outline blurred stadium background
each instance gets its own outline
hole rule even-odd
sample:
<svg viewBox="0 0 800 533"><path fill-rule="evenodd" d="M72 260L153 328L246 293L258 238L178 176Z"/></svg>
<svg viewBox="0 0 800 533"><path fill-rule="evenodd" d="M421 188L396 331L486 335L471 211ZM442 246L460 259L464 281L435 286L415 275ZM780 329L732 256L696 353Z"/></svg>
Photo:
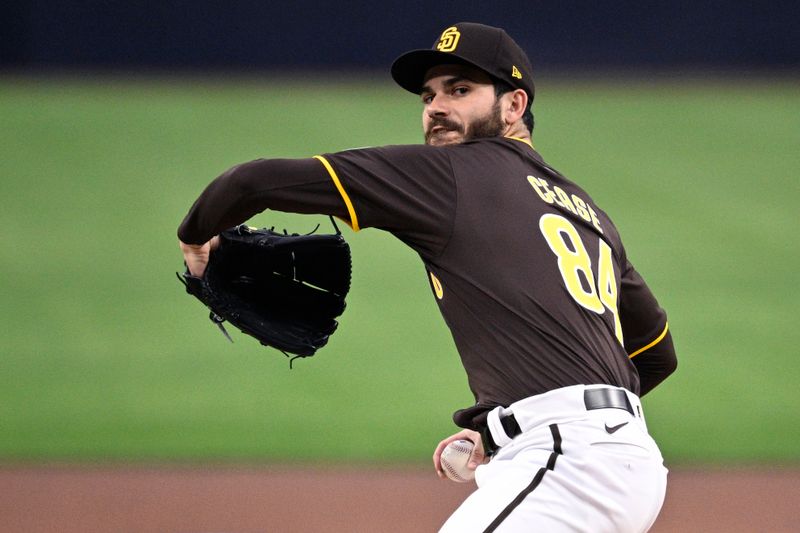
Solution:
<svg viewBox="0 0 800 533"><path fill-rule="evenodd" d="M680 362L677 374L645 399L649 424L671 467L795 467L800 459L798 290L795 281L800 243L793 233L800 196L800 33L794 2L438 2L184 2L53 2L33 0L0 5L0 226L3 305L0 314L0 464L191 463L414 465L426 467L435 442L452 431L451 412L472 402L461 367L417 259L396 240L373 230L346 234L355 254L353 291L339 331L314 359L297 361L291 372L284 357L239 334L231 346L207 320L201 306L184 295L173 273L181 268L174 230L195 197L212 178L235 163L259 157L301 157L357 146L420 142L417 99L392 84L386 71L393 58L411 47L427 48L446 24L473 20L504 27L530 53L537 81L535 145L549 162L585 187L617 222L630 254L669 312ZM252 223L310 230L325 218L263 213Z"/></svg>

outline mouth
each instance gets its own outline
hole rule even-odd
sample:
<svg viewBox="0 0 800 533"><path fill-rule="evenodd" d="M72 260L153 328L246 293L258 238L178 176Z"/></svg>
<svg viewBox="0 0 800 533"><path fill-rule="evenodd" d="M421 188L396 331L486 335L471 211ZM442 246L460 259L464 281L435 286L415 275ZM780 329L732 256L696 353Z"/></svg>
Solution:
<svg viewBox="0 0 800 533"><path fill-rule="evenodd" d="M463 133L463 129L459 123L448 119L439 119L432 122L425 133L425 140L427 144L450 144L458 141Z"/></svg>

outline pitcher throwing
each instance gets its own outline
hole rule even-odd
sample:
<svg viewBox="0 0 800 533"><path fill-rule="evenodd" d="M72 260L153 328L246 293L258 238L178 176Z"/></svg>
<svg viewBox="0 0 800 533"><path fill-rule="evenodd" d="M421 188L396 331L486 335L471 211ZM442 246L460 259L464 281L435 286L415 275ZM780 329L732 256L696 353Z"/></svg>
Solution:
<svg viewBox="0 0 800 533"><path fill-rule="evenodd" d="M534 86L529 58L504 30L475 23L457 23L443 30L431 49L413 50L396 59L391 74L400 86L420 96L425 144L357 149L294 160L259 160L236 166L212 182L194 204L178 230L185 258L192 275L202 276L213 236L265 209L334 215L348 222L354 231L370 227L389 231L417 252L424 263L433 295L451 332L476 403L455 413L454 422L464 429L442 441L434 453L433 462L441 475L440 453L449 442L467 438L474 443L471 462L478 488L442 526L444 532L503 531L546 531L629 532L648 530L657 516L665 495L666 473L659 449L649 436L639 398L663 381L677 366L666 315L629 259L614 223L588 193L547 164L532 145Z"/></svg>

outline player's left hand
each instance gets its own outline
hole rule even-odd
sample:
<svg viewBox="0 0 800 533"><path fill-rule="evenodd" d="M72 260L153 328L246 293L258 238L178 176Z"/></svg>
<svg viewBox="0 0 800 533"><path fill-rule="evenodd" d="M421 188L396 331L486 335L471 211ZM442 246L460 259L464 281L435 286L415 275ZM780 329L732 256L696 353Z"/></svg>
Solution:
<svg viewBox="0 0 800 533"><path fill-rule="evenodd" d="M185 263L190 274L199 278L203 277L211 253L218 245L218 237L216 236L204 244L200 245L193 244L189 244L179 241L181 250L183 253Z"/></svg>
<svg viewBox="0 0 800 533"><path fill-rule="evenodd" d="M472 453L469 460L468 467L471 470L475 470L480 464L484 463L486 458L480 433L466 429L463 430L442 440L438 445L433 455L433 462L437 475L442 479L446 479L441 463L441 455L446 446L452 442L460 439L464 439L472 441L474 445Z"/></svg>

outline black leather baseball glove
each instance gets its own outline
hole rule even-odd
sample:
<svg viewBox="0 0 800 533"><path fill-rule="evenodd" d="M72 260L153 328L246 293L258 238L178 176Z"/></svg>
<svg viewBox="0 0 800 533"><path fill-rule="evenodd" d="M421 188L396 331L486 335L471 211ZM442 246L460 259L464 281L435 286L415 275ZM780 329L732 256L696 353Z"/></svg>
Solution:
<svg viewBox="0 0 800 533"><path fill-rule="evenodd" d="M177 277L186 285L186 291L196 297L211 310L210 318L232 342L222 323L227 321L245 333L254 337L262 344L299 357L311 356L328 341L339 325L335 319L343 313L351 278L351 261L350 248L334 223L336 234L282 234L269 229L257 229L242 225L220 233L219 246L211 253L203 279L193 276L187 271Z"/></svg>

